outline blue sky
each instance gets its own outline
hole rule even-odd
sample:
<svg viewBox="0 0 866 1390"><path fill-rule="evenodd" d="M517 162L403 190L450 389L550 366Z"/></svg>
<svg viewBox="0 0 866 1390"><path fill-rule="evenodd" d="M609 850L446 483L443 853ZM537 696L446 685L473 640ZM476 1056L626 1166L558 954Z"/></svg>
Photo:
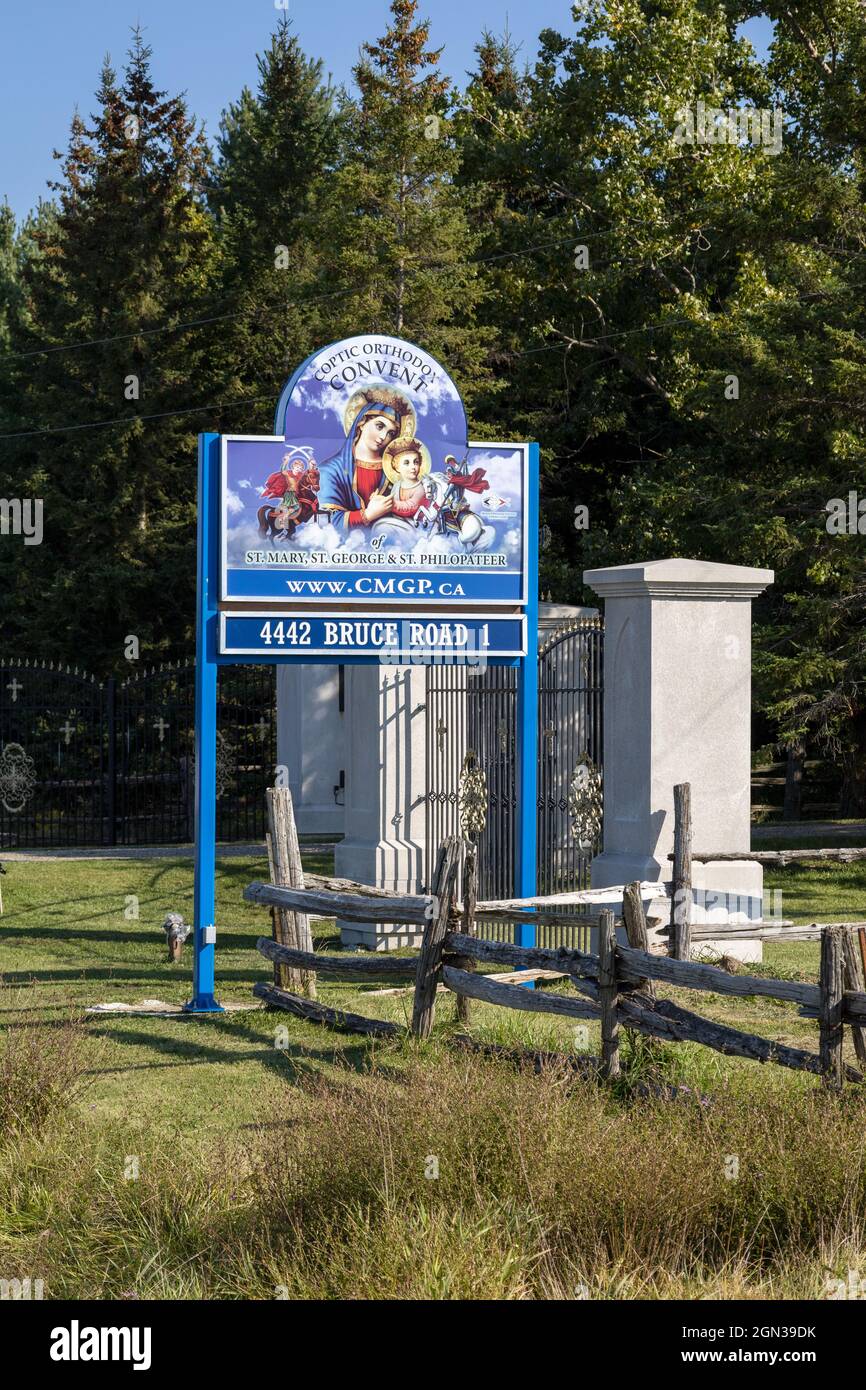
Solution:
<svg viewBox="0 0 866 1390"><path fill-rule="evenodd" d="M76 105L89 114L103 56L108 52L120 68L128 45L130 26L139 21L153 50L156 83L168 92L186 91L191 109L214 135L222 109L247 85L256 85L256 54L265 47L278 14L273 0L35 0L23 4L6 0L0 21L0 51L4 56L0 86L0 128L4 133L0 155L0 200L5 196L20 218L47 192L46 181L57 174L51 150L65 147L70 117ZM500 33L507 23L524 59L535 57L537 33L546 26L568 32L572 23L570 0L516 0L510 7L501 0L427 0L421 11L431 18L433 45L446 45L441 67L460 81L473 62L473 48L484 27ZM321 57L337 82L348 80L360 43L385 31L389 0L288 0L288 13L307 53ZM760 19L748 27L758 51L764 46L768 25Z"/></svg>

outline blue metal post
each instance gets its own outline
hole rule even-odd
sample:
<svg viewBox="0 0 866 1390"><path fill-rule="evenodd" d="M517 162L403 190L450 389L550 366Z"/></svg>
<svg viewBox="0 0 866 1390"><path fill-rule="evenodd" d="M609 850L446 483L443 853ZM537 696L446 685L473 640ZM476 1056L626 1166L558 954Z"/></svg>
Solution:
<svg viewBox="0 0 866 1390"><path fill-rule="evenodd" d="M528 492L527 602L527 654L519 661L517 682L517 764L516 787L517 810L516 896L525 898L534 897L536 890L537 857L538 619L539 452L539 444L529 445ZM517 924L515 928L515 944L524 947L534 947L536 936L534 924Z"/></svg>
<svg viewBox="0 0 866 1390"><path fill-rule="evenodd" d="M220 435L209 432L198 436L198 542L195 713L195 835L193 996L185 1008L192 1012L223 1012L214 995L215 940L216 734L217 710L217 599L219 519L217 515Z"/></svg>

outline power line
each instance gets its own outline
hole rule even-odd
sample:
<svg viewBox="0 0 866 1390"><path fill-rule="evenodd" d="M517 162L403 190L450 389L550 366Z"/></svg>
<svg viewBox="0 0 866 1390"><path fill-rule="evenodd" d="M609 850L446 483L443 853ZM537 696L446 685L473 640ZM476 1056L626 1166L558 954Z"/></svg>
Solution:
<svg viewBox="0 0 866 1390"><path fill-rule="evenodd" d="M67 344L56 344L40 348L0 354L0 361L26 359L63 352L70 352L172 332L180 332L241 318L248 314L254 316L266 307L299 307L329 299L345 297L361 293L367 288L365 284L266 303L261 305L210 316ZM525 248L502 251L469 260L461 268L491 264L501 260L516 259L558 246L575 244L581 236L593 237L610 228L622 225L623 221L646 225L645 220L625 214L622 218L613 218L590 230L575 229L574 234L538 243ZM459 268L452 265L443 265L436 269L435 262L430 265L418 265L407 272L412 276L426 273L446 275ZM821 245L817 249L850 262L866 257L866 252L846 252ZM772 184L773 193L793 186L801 180L799 170L795 177ZM688 208L689 216L718 207L717 200L709 201ZM630 265L636 263L613 258L590 266L591 271L612 264ZM695 229L687 228L679 235L688 236ZM652 268L647 262L643 268ZM648 192L655 192L650 185Z"/></svg>
<svg viewBox="0 0 866 1390"><path fill-rule="evenodd" d="M204 411L220 412L240 406L274 401L273 395L245 398L230 402L217 402L162 412L114 418L102 421L2 434L0 440L32 437L101 428L176 417ZM711 320L686 317L668 318L653 324L646 324L595 336L585 344L591 348L619 338L685 325L706 329ZM856 285L840 287L838 291L814 291L783 299L768 301L762 308L769 308L790 306L813 299L829 298L866 287L866 281ZM543 345L517 353L502 354L512 361L549 351L568 349L568 341ZM747 314L758 310L747 310Z"/></svg>
<svg viewBox="0 0 866 1390"><path fill-rule="evenodd" d="M169 411L121 417L96 422L52 427L47 428L0 435L0 439L14 439L101 428L119 425L125 426L139 422L157 420L205 411L222 411L242 405L255 404L269 401L273 404L273 395L260 397L246 398L231 402L217 402L204 405L187 407Z"/></svg>
<svg viewBox="0 0 866 1390"><path fill-rule="evenodd" d="M219 322L240 318L247 314L254 316L266 307L301 307L307 304L362 293L368 286L366 284L267 303L262 305L197 319L67 344L60 344L10 353L0 354L0 361L42 356L60 352L69 352L171 332L178 332ZM425 273L447 274L457 269L464 269L468 266L481 265L501 259L527 256L554 246L574 243L574 234L525 248L497 253L465 262L463 266L443 265L438 270L430 266L419 266L409 270L410 276Z"/></svg>

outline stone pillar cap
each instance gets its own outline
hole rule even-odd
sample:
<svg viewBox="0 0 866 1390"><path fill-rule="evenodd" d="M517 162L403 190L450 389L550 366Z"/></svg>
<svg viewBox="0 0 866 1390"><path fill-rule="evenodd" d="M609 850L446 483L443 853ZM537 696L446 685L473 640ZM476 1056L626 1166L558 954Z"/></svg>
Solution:
<svg viewBox="0 0 866 1390"><path fill-rule="evenodd" d="M735 598L751 599L759 595L774 579L775 571L685 558L672 558L584 571L583 582L603 597L648 595L652 597L698 599Z"/></svg>

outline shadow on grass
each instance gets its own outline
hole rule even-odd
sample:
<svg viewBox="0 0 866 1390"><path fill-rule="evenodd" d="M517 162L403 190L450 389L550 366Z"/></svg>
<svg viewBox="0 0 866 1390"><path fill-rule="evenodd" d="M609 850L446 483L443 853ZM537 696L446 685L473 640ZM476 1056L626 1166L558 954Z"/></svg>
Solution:
<svg viewBox="0 0 866 1390"><path fill-rule="evenodd" d="M332 1047L310 1047L300 1042L284 1049L292 1052L293 1058L298 1049L303 1058L339 1063L360 1074L367 1070L372 1051L371 1042L351 1033L329 1028L328 1025L294 1020L302 1027L310 1030L313 1036L321 1039L330 1038L334 1041ZM257 1012L232 1016L231 1031L233 1036L244 1035L253 1043L261 1044L261 1034L253 1025L254 1019L264 1023L270 1028L287 1023L287 1014L284 1010L267 1008ZM394 1045L379 1039L374 1041L376 1047L390 1050ZM228 1023L226 1018L218 1017L213 1020L218 1026Z"/></svg>
<svg viewBox="0 0 866 1390"><path fill-rule="evenodd" d="M319 1076L321 1063L336 1064L359 1075L365 1074L369 1068L370 1043L354 1041L341 1048L339 1041L348 1035L334 1035L334 1046L329 1048L310 1048L300 1041L288 1040L285 1047L277 1048L270 1039L244 1025L238 1026L236 1014L230 1018L215 1015L207 1019L207 1028L216 1029L221 1037L237 1041L239 1035L247 1040L248 1046L240 1050L222 1046L213 1046L198 1039L100 1026L92 1030L93 1035L112 1043L147 1049L165 1059L123 1066L96 1068L88 1073L98 1077L205 1063L226 1063L258 1061L263 1067L291 1084L297 1084L302 1075ZM202 1022L201 1017L179 1015L159 1022L182 1022L185 1026ZM275 1025L286 1017L279 1011L273 1011L272 1018ZM393 1079L403 1085L402 1078L395 1075ZM262 1018L263 1011L255 1016Z"/></svg>
<svg viewBox="0 0 866 1390"><path fill-rule="evenodd" d="M0 940L7 939L20 942L28 939L62 941L82 940L92 942L121 942L140 945L152 945L157 949L165 950L165 938L160 926L140 923L136 930L71 928L59 924L55 926L40 926L0 927ZM251 922L249 929L240 928L232 930L219 929L219 945L223 950L254 949L259 935L270 935L270 931L256 930L256 924Z"/></svg>
<svg viewBox="0 0 866 1390"><path fill-rule="evenodd" d="M35 914L43 915L54 909L70 910L77 906L93 902L105 903L106 899L122 896L118 893L103 892L86 896L72 897L42 901L25 906L6 907L1 921L7 925L16 919ZM94 921L100 918L122 916L122 908L115 907L101 912L93 912L89 915ZM191 888L174 896L192 899L193 893ZM153 906L152 900L143 900L139 893L139 905ZM54 930L63 930L62 926Z"/></svg>
<svg viewBox="0 0 866 1390"><path fill-rule="evenodd" d="M34 970L2 973L2 984L6 987L25 987L74 982L78 983L100 981L112 983L124 983L143 984L149 981L174 982L188 986L191 981L191 972L188 966L184 970L175 972L167 960L162 970L157 968L112 966L93 968L83 965L78 969ZM264 968L259 971L221 967L219 974L219 983L252 984L262 979L271 978L271 972Z"/></svg>

